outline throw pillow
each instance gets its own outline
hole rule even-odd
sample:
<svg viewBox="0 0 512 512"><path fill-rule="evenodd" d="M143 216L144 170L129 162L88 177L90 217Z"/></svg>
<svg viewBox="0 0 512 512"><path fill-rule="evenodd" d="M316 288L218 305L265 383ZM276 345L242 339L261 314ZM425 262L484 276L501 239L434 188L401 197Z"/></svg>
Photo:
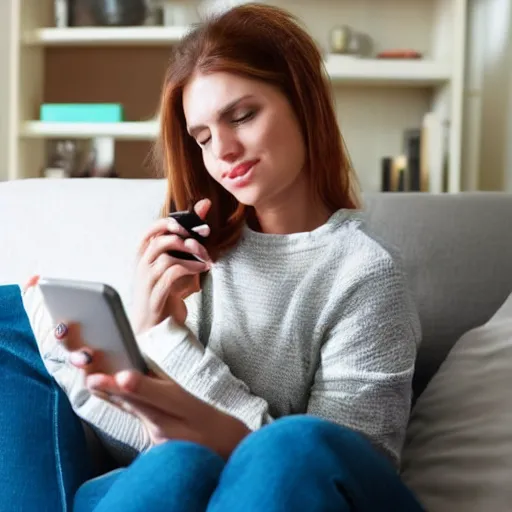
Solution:
<svg viewBox="0 0 512 512"><path fill-rule="evenodd" d="M430 512L452 512L456 510L467 512L491 511L496 512L510 511L512 506L512 382L512 294L490 320L482 326L468 332L459 339L413 409L403 454L402 471L404 480L416 494Z"/></svg>
<svg viewBox="0 0 512 512"><path fill-rule="evenodd" d="M0 480L2 491L2 501L13 510L71 510L73 497L77 488L91 473L83 429L79 420L73 413L65 394L47 372L42 360L23 305L20 288L16 285L0 286L0 459Z"/></svg>

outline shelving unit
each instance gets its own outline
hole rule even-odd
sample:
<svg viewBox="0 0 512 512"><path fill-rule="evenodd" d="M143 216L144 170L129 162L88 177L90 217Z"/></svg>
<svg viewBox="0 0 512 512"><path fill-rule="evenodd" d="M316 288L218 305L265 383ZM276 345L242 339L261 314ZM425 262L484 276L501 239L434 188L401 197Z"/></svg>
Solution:
<svg viewBox="0 0 512 512"><path fill-rule="evenodd" d="M401 86L405 85L410 87L441 86L448 84L451 78L451 70L449 62L438 62L431 60L416 60L404 61L376 59L369 59L350 57L342 57L335 55L328 55L324 64L333 84L348 83L370 86L394 85Z"/></svg>
<svg viewBox="0 0 512 512"><path fill-rule="evenodd" d="M21 126L20 133L20 138L76 138L111 137L121 140L154 140L158 132L158 125L156 121L125 122L115 123L67 123L55 122L27 121Z"/></svg>
<svg viewBox="0 0 512 512"><path fill-rule="evenodd" d="M380 162L382 157L401 154L403 130L420 127L426 112L436 112L449 127L449 159L448 192L460 191L461 169L462 112L467 0L281 0L275 3L288 9L301 19L325 53L325 68L334 88L337 113L344 138L364 190L372 191L380 189ZM162 78L168 61L169 47L185 35L189 27L53 28L53 0L6 0L11 2L12 19L0 20L0 29L9 30L11 44L9 78L9 133L6 143L6 180L39 176L46 160L46 139L109 136L119 141L120 160L128 166L144 159L159 130L154 118L158 104ZM125 106L128 120L122 123L46 123L37 120L39 105L44 102L89 102L120 102ZM416 60L393 60L370 58L350 58L329 54L328 35L333 26L343 23L372 36L375 54L385 49L401 48L414 49L423 53L423 58ZM120 175L138 176L137 169L129 168Z"/></svg>
<svg viewBox="0 0 512 512"><path fill-rule="evenodd" d="M86 27L64 28L44 28L26 31L22 37L22 44L29 46L95 46L99 45L106 46L149 46L175 43L185 35L189 29L188 27L151 27L143 26L141 27Z"/></svg>

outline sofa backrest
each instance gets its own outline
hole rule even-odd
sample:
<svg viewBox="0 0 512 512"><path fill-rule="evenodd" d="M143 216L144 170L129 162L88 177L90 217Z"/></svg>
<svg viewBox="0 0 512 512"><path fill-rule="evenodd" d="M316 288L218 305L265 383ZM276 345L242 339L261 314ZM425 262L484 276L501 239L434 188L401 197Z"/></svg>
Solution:
<svg viewBox="0 0 512 512"><path fill-rule="evenodd" d="M467 330L483 323L490 318L512 289L512 195L500 193L484 193L449 195L387 193L365 195L365 209L371 226L376 235L399 248L404 258L412 290L419 307L423 330L423 341L419 355L415 387L417 393L422 390L458 337ZM22 283L33 273L106 282L117 288L130 313L132 277L135 253L143 233L158 215L165 193L164 180L87 179L64 180L28 180L0 183L0 283Z"/></svg>
<svg viewBox="0 0 512 512"><path fill-rule="evenodd" d="M512 194L496 192L476 192L470 193L433 195L418 193L400 193L370 194L365 197L365 207L370 225L376 234L399 248L403 256L410 282L420 313L423 333L415 379L415 392L419 394L433 375L457 339L466 331L484 323L492 316L512 291Z"/></svg>

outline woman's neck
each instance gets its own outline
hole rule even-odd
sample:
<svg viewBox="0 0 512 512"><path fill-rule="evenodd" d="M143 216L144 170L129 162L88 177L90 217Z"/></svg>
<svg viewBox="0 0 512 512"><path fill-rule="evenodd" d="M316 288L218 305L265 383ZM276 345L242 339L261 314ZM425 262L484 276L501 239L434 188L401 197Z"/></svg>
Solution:
<svg viewBox="0 0 512 512"><path fill-rule="evenodd" d="M295 193L287 193L279 200L255 209L253 218L249 222L251 228L260 232L270 234L288 234L312 231L325 223L334 212L328 210L320 200L312 200L310 191L304 189Z"/></svg>

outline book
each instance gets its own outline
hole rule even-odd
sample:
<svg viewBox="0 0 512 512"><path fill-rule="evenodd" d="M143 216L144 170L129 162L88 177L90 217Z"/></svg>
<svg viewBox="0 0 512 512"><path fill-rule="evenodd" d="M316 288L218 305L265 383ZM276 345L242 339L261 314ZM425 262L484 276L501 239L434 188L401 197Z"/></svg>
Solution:
<svg viewBox="0 0 512 512"><path fill-rule="evenodd" d="M409 129L404 131L403 151L407 161L408 189L410 191L421 191L421 170L420 166L421 156L422 129Z"/></svg>
<svg viewBox="0 0 512 512"><path fill-rule="evenodd" d="M41 105L40 110L40 120L48 122L82 122L107 123L121 122L124 120L123 115L123 108L121 104L98 103L46 103Z"/></svg>

